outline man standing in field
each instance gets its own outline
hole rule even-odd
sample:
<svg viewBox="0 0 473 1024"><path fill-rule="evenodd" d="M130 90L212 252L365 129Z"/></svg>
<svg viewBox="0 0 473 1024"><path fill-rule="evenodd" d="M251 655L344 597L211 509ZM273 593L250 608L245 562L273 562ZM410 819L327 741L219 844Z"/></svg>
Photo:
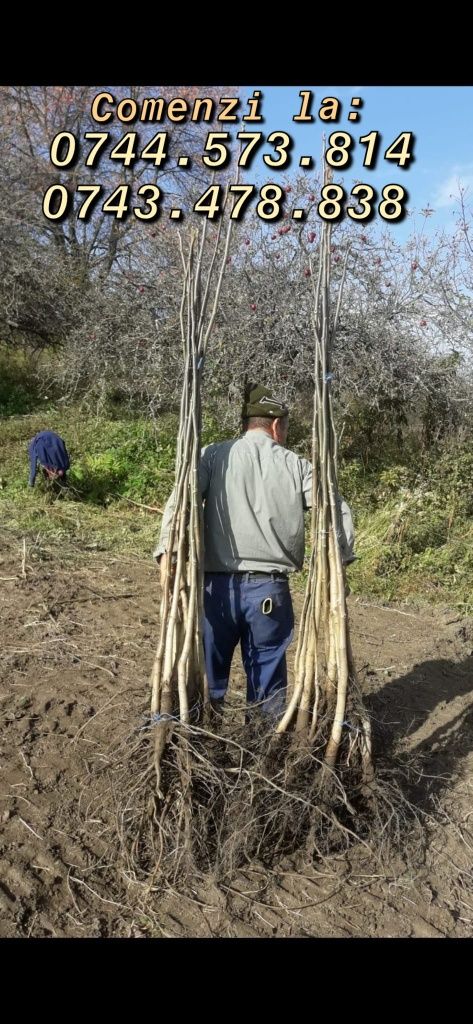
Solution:
<svg viewBox="0 0 473 1024"><path fill-rule="evenodd" d="M279 717L284 711L287 682L286 651L293 637L294 619L289 583L290 574L302 568L304 556L304 512L312 506L312 468L310 462L285 448L289 423L289 409L270 389L260 385L247 389L242 412L243 434L239 439L212 444L203 449L199 469L199 485L204 504L205 591L203 635L206 669L212 706L216 712L222 712L234 651L239 642L247 681L247 700L249 705L259 705L263 712ZM353 561L353 526L349 506L339 497L339 537L344 565ZM162 582L166 572L166 546L174 508L174 495L170 496L164 512L159 543L153 555L160 563Z"/></svg>

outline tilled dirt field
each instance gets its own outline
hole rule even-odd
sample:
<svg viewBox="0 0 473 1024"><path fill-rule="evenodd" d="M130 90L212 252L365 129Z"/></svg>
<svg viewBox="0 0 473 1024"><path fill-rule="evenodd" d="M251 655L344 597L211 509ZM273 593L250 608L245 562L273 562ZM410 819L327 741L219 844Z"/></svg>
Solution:
<svg viewBox="0 0 473 1024"><path fill-rule="evenodd" d="M23 556L21 541L5 533L0 547L0 686L1 744L0 935L4 937L91 937L95 936L244 937L416 937L471 936L473 928L473 623L446 609L389 608L349 597L353 647L374 729L376 751L396 776L397 765L411 758L418 767L415 795L422 824L392 853L389 863L377 859L375 834L367 845L355 842L349 852L306 867L290 855L271 870L256 862L222 885L212 884L152 897L152 914L143 913L132 893L110 886L110 868L104 864L103 878L87 824L87 782L91 769L136 717L136 708L147 704L147 683L158 632L159 586L153 562L113 557L97 550L75 550L64 557L29 541ZM241 670L236 666L235 685L241 680Z"/></svg>

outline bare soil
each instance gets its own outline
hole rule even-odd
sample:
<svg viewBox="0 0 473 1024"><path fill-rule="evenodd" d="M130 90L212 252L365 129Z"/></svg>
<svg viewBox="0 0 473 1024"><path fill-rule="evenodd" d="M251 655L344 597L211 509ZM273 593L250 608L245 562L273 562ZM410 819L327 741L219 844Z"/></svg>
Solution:
<svg viewBox="0 0 473 1024"><path fill-rule="evenodd" d="M240 871L225 886L208 883L184 894L170 891L154 900L152 917L136 909L133 891L118 897L104 864L102 883L97 851L84 824L91 813L84 795L91 768L136 718L136 708L147 708L149 674L158 633L159 587L153 562L118 557L93 549L60 554L29 541L23 558L21 541L5 533L0 538L0 714L2 722L0 754L0 937L88 937L99 936L238 937L469 937L473 931L473 623L446 608L388 607L349 597L353 648L373 726L377 756L394 774L412 757L418 768L412 799L417 803L422 822L421 841L415 827L387 864L376 857L376 836L326 863L303 865L289 856L270 872L257 862ZM235 687L242 683L241 666L235 665ZM295 594L295 608L298 613L302 598Z"/></svg>

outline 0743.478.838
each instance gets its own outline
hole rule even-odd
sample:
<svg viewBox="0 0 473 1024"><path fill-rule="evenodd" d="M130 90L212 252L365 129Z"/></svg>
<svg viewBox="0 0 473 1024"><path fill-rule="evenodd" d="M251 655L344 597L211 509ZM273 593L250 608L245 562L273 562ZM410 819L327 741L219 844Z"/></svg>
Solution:
<svg viewBox="0 0 473 1024"><path fill-rule="evenodd" d="M43 213L47 219L58 222L70 215L87 222L98 206L102 213L111 215L122 221L130 214L141 220L150 222L165 214L172 220L180 220L185 213L194 212L214 221L222 214L228 202L233 200L229 215L232 220L240 221L250 207L250 203L256 199L256 215L262 220L275 221L285 214L284 206L287 198L285 190L275 183L268 183L259 188L254 184L212 184L187 210L162 208L163 193L156 184L148 183L139 187L134 198L131 184L121 184L103 200L104 187L99 184L79 184L74 192L77 197L85 196L79 208L74 200L74 193L63 184L58 183L50 186L43 196ZM406 213L404 204L408 197L405 188L392 182L382 188L381 200L375 189L367 184L357 183L348 195L340 185L328 184L322 187L319 201L315 204L317 214L321 219L336 222L347 216L356 221L369 221L376 213L387 222L401 220ZM291 214L293 220L303 221L309 211L296 207ZM141 198L145 205L132 205Z"/></svg>

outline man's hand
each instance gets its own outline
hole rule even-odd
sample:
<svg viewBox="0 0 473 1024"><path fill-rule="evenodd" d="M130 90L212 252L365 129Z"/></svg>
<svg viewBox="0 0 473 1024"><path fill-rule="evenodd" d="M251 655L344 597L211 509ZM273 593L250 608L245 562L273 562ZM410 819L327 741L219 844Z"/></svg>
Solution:
<svg viewBox="0 0 473 1024"><path fill-rule="evenodd" d="M166 578L168 562L169 557L168 553L165 553L159 557L158 563L160 568L160 579L161 587L164 589ZM175 574L176 564L174 560L171 555L170 577L172 581Z"/></svg>
<svg viewBox="0 0 473 1024"><path fill-rule="evenodd" d="M162 588L164 588L165 581L166 577L167 567L167 556L168 555L164 554L159 557L158 563L160 570L160 583Z"/></svg>

